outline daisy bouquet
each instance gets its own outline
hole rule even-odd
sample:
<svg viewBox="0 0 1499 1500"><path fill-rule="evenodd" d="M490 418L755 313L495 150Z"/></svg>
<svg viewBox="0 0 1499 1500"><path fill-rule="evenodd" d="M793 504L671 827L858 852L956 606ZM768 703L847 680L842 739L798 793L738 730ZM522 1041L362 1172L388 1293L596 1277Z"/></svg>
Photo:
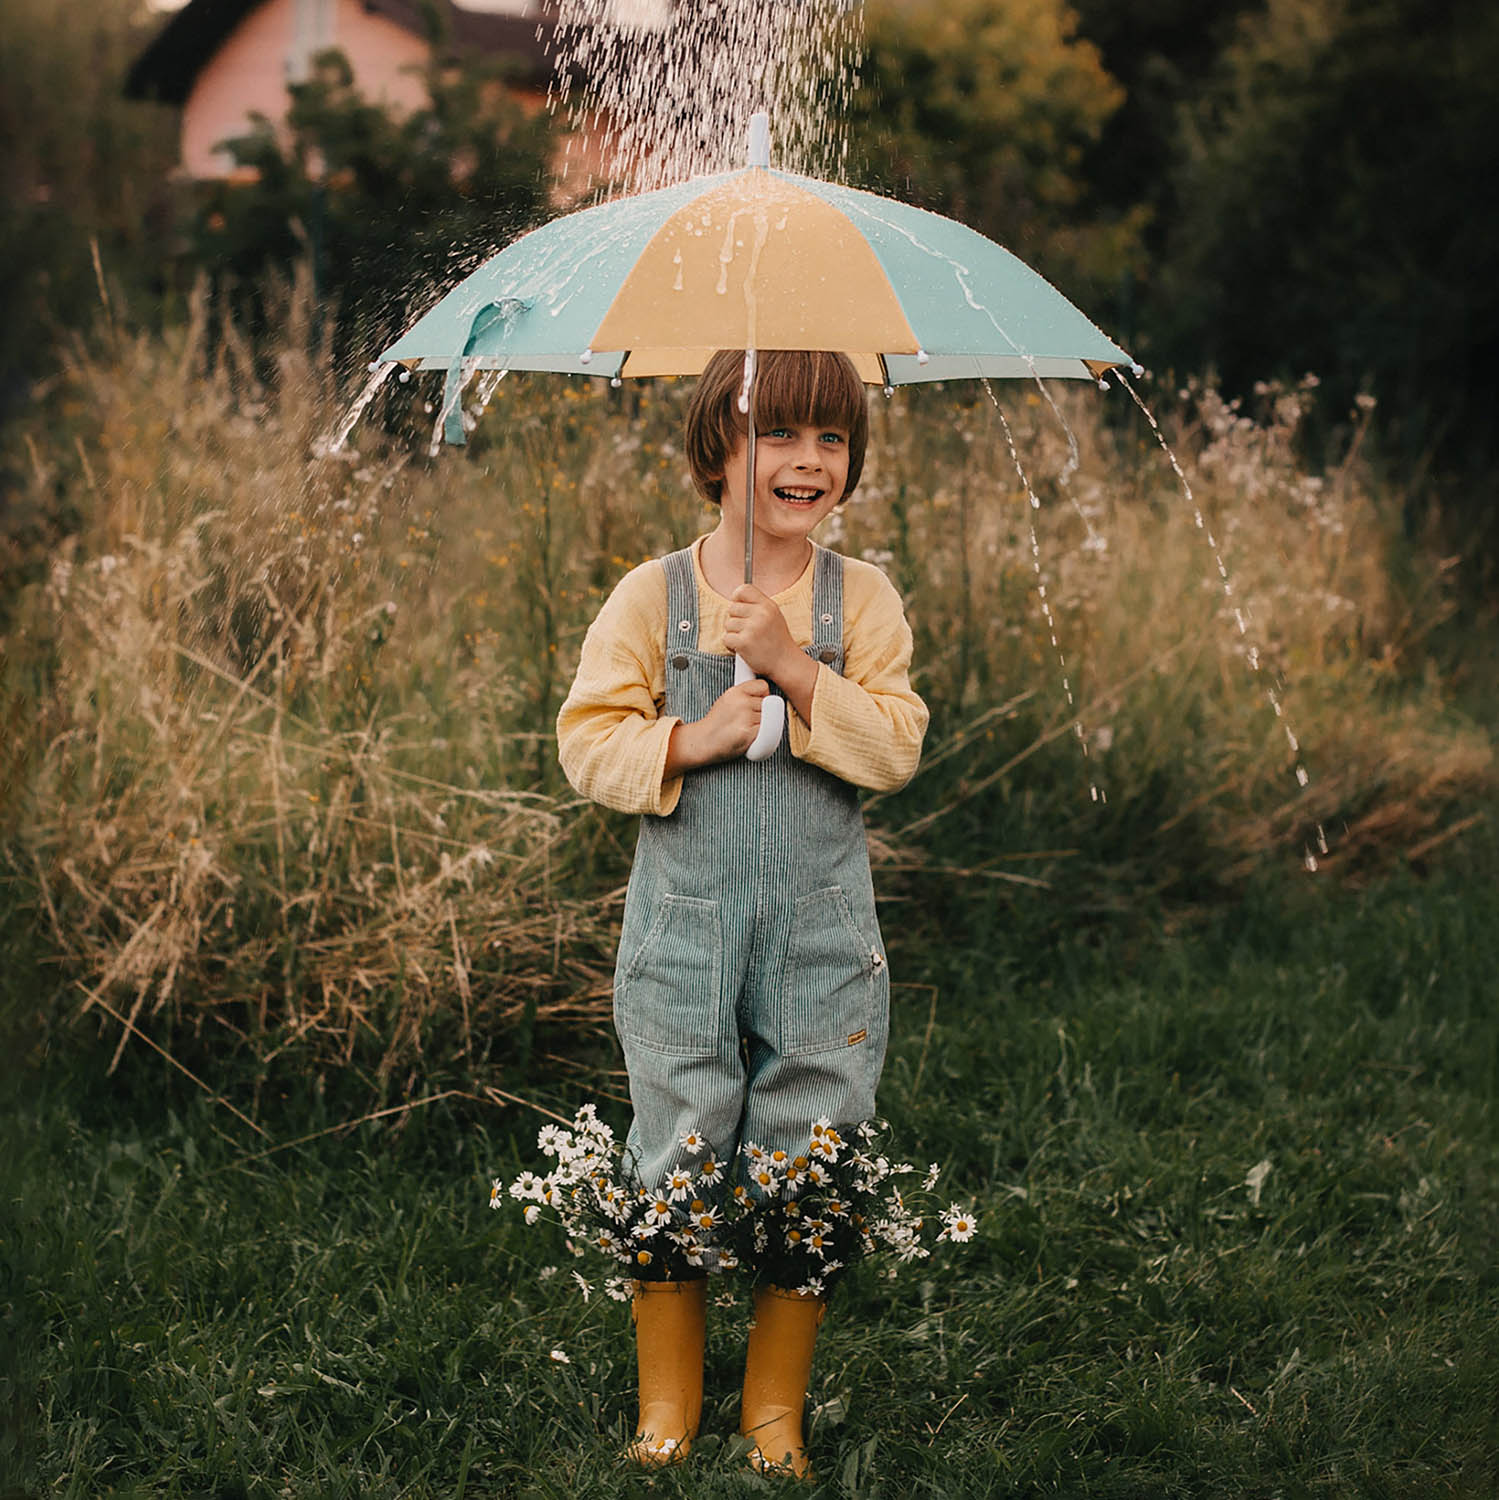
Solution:
<svg viewBox="0 0 1499 1500"><path fill-rule="evenodd" d="M867 1255L888 1251L898 1265L926 1258L939 1243L966 1243L977 1230L973 1211L955 1202L942 1209L934 1191L941 1171L934 1163L921 1174L909 1163L893 1164L882 1148L888 1126L882 1121L835 1128L826 1118L812 1124L805 1149L796 1155L746 1142L734 1164L723 1162L700 1132L688 1131L681 1137L682 1158L660 1184L643 1184L593 1105L580 1108L570 1130L553 1124L541 1128L537 1145L554 1162L545 1173L523 1172L508 1186L508 1196L524 1205L525 1221L533 1225L547 1212L560 1221L576 1254L596 1251L613 1270L605 1289L616 1298L629 1296L629 1280L675 1280L742 1269L758 1280L815 1295L825 1294L843 1270ZM491 1207L502 1207L507 1189L497 1177L492 1183Z"/></svg>

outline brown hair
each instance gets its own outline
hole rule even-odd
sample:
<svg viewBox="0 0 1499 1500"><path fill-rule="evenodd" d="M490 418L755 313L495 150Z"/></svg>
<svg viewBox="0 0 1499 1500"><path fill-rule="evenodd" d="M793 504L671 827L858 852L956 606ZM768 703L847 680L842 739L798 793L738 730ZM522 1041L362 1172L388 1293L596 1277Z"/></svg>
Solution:
<svg viewBox="0 0 1499 1500"><path fill-rule="evenodd" d="M852 493L862 472L868 433L867 397L852 361L842 353L824 351L760 350L755 393L756 432L780 426L809 424L845 430L848 434L849 475L840 503ZM737 404L743 387L744 350L719 350L708 361L691 398L685 422L685 451L693 479L700 493L712 503L721 503L724 473L731 450L747 433L747 420Z"/></svg>

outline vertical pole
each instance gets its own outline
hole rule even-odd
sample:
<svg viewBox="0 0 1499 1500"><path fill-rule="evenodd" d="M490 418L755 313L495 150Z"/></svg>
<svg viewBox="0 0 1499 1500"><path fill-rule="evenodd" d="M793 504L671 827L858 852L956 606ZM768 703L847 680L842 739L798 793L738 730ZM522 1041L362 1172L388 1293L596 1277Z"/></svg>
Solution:
<svg viewBox="0 0 1499 1500"><path fill-rule="evenodd" d="M750 349L745 353L745 380L739 403L746 417L745 534L745 552L744 583L753 583L753 549L754 499L756 456L756 428L755 399L757 379L757 351Z"/></svg>

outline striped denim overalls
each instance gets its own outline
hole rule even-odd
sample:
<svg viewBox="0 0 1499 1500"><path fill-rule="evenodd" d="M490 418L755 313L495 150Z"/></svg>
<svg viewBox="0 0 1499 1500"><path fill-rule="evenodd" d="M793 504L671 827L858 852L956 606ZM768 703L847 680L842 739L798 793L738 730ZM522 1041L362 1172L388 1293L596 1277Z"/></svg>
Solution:
<svg viewBox="0 0 1499 1500"><path fill-rule="evenodd" d="M840 1126L871 1118L888 1035L889 976L876 916L862 813L854 786L793 756L785 735L772 756L756 764L740 758L687 772L673 813L643 818L627 895L615 978L614 1015L628 1070L634 1117L627 1144L643 1183L654 1187L672 1167L690 1158L679 1144L682 1133L697 1128L726 1165L745 1141L795 1154L806 1149L811 1124L823 1115ZM683 549L662 559L667 574L666 712L690 722L701 719L733 681L734 658L698 650L698 593L691 552ZM819 546L815 551L811 655L841 673L843 666L843 558Z"/></svg>

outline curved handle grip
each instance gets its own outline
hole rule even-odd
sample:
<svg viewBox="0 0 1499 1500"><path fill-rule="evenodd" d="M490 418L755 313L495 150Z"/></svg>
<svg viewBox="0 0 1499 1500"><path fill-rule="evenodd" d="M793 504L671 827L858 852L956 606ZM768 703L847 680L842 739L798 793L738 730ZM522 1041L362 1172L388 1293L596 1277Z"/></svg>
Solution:
<svg viewBox="0 0 1499 1500"><path fill-rule="evenodd" d="M745 753L745 759L754 762L764 760L774 753L780 742L785 727L785 700L773 692L763 700L759 730L754 741ZM741 657L735 656L735 685L753 679L756 675Z"/></svg>

